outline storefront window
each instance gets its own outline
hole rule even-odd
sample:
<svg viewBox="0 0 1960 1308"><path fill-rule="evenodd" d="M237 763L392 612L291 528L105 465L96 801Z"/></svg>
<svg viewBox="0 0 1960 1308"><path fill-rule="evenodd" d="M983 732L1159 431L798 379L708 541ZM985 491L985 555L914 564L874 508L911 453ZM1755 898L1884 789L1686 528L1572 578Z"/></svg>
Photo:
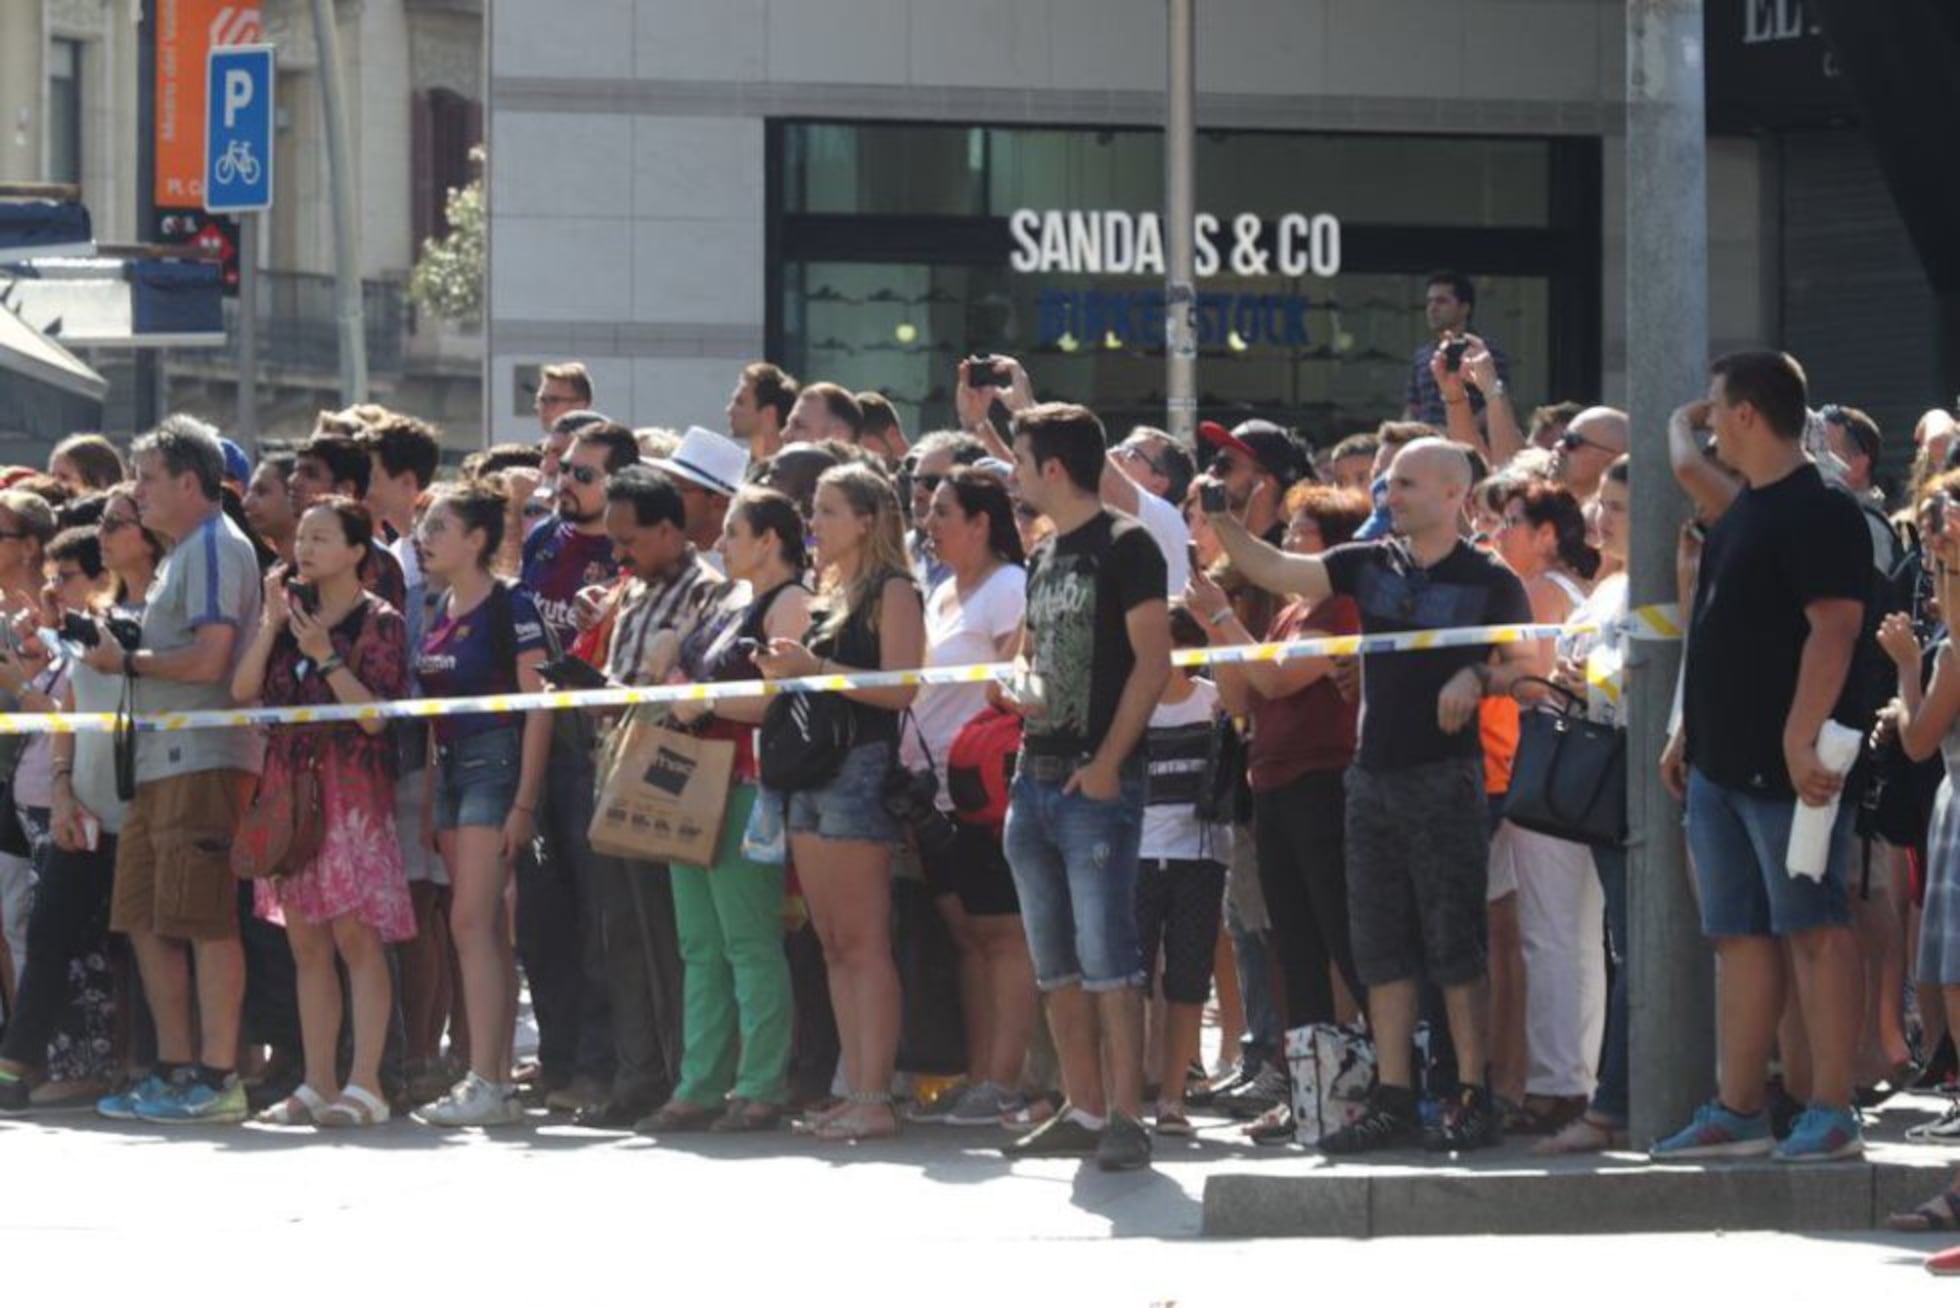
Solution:
<svg viewBox="0 0 1960 1308"><path fill-rule="evenodd" d="M1200 414L1230 423L1254 415L1286 423L1321 445L1403 412L1412 352L1428 335L1422 307L1427 273L1448 266L1472 275L1481 292L1475 326L1511 356L1511 390L1522 408L1596 387L1598 319L1573 253L1598 244L1597 216L1581 231L1555 206L1555 146L1545 140L1201 132L1197 157L1199 209L1218 217L1220 268L1199 280ZM1027 363L1041 396L1091 402L1113 429L1165 421L1162 272L1015 271L1016 211L1155 214L1162 208L1162 139L1153 131L787 123L774 130L783 212L777 217L781 272L770 324L775 353L803 380L826 379L887 394L913 432L950 424L956 361L972 352L1007 352ZM1278 218L1292 213L1332 220L1337 267L1330 276L1233 266L1225 257L1239 215L1257 218L1268 256Z"/></svg>

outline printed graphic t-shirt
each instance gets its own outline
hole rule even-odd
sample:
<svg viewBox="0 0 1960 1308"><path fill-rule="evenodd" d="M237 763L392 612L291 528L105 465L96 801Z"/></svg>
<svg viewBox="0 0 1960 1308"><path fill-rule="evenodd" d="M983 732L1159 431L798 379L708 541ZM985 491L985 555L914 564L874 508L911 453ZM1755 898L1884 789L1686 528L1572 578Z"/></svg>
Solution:
<svg viewBox="0 0 1960 1308"><path fill-rule="evenodd" d="M524 544L522 583L534 599L537 609L554 633L560 648L569 650L578 636L575 603L577 593L589 586L611 583L620 571L610 538L606 534L590 535L578 532L571 523L555 517L540 524Z"/></svg>
<svg viewBox="0 0 1960 1308"><path fill-rule="evenodd" d="M1035 672L1041 677L1045 712L1027 721L1023 751L1042 756L1079 757L1094 753L1107 733L1135 661L1126 626L1127 614L1138 605L1165 599L1166 563L1149 533L1134 518L1104 510L1073 531L1044 541L1030 560L1026 616Z"/></svg>
<svg viewBox="0 0 1960 1308"><path fill-rule="evenodd" d="M514 668L515 656L548 649L542 619L536 604L522 588L512 588L508 594L513 630L506 646L514 652L510 663L499 667L499 642L491 626L497 600L494 592L472 610L453 618L442 612L434 613L416 658L415 673L426 696L434 698L517 693L519 687ZM518 725L517 714L473 713L435 718L436 740L444 746L492 730Z"/></svg>

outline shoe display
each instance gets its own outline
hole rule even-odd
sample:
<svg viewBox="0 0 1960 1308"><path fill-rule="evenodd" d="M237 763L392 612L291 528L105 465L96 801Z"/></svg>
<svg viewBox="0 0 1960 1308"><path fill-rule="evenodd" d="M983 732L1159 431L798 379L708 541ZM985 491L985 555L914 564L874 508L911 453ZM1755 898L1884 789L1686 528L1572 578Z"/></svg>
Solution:
<svg viewBox="0 0 1960 1308"><path fill-rule="evenodd" d="M1113 1113L1095 1149L1096 1164L1102 1171L1136 1170L1150 1166L1152 1154L1151 1140L1142 1123L1122 1113Z"/></svg>
<svg viewBox="0 0 1960 1308"><path fill-rule="evenodd" d="M1814 1104L1798 1118L1789 1136L1776 1147L1772 1157L1778 1162L1823 1162L1855 1159L1863 1156L1864 1144L1858 1119L1853 1111Z"/></svg>
<svg viewBox="0 0 1960 1308"><path fill-rule="evenodd" d="M514 1087L496 1085L471 1071L441 1099L418 1110L412 1117L427 1125L445 1127L486 1127L517 1124L524 1120L525 1114Z"/></svg>
<svg viewBox="0 0 1960 1308"><path fill-rule="evenodd" d="M1776 1148L1767 1114L1745 1116L1731 1112L1717 1101L1712 1100L1697 1109L1690 1124L1671 1136L1655 1141L1648 1154L1654 1160L1764 1156Z"/></svg>
<svg viewBox="0 0 1960 1308"><path fill-rule="evenodd" d="M1319 1147L1324 1154L1341 1156L1412 1147L1422 1142L1423 1130L1413 1090L1391 1086L1378 1086L1370 1095L1368 1106L1363 1115L1348 1125L1320 1138Z"/></svg>
<svg viewBox="0 0 1960 1308"><path fill-rule="evenodd" d="M1426 1151L1437 1153L1455 1153L1496 1146L1503 1140L1503 1122L1496 1110L1487 1086L1462 1086L1454 1098L1445 1103L1443 1112L1435 1124L1425 1129L1423 1145Z"/></svg>
<svg viewBox="0 0 1960 1308"><path fill-rule="evenodd" d="M235 1125L244 1122L251 1114L243 1082L234 1074L226 1077L222 1085L214 1087L202 1079L192 1079L177 1085L173 1093L138 1101L135 1115L142 1121L155 1124Z"/></svg>
<svg viewBox="0 0 1960 1308"><path fill-rule="evenodd" d="M1102 1132L1084 1125L1066 1107L1033 1131L1001 1147L1003 1155L1009 1158L1027 1158L1088 1156L1097 1153Z"/></svg>

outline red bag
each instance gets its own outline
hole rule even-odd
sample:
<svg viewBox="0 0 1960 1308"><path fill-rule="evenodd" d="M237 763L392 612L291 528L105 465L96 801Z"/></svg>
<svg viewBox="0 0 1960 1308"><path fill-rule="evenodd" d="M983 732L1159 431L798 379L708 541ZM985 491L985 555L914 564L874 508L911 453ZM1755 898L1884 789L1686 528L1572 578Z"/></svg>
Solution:
<svg viewBox="0 0 1960 1308"><path fill-rule="evenodd" d="M952 742L947 761L947 791L957 819L967 824L992 827L997 833L1004 825L1011 783L1022 739L1022 718L1002 708L990 706L963 725Z"/></svg>

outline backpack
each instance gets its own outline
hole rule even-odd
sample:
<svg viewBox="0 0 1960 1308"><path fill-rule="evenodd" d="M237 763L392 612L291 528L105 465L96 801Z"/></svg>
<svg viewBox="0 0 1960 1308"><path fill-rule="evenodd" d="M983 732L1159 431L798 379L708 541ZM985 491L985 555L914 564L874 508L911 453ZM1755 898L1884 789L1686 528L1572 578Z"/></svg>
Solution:
<svg viewBox="0 0 1960 1308"><path fill-rule="evenodd" d="M989 706L962 726L954 738L947 756L947 792L958 821L999 830L1003 827L1023 732L1022 718L1003 708Z"/></svg>

